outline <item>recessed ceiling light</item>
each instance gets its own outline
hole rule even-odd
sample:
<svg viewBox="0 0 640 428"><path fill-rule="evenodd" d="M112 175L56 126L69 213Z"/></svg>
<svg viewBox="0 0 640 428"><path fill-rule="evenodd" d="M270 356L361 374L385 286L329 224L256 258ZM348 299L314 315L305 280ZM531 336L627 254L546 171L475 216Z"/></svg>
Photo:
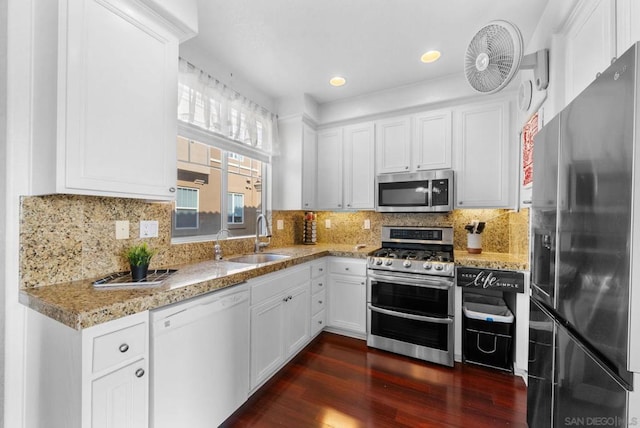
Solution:
<svg viewBox="0 0 640 428"><path fill-rule="evenodd" d="M439 51L435 50L431 50L429 51L424 53L421 57L421 61L424 63L429 63L434 62L440 58L441 54Z"/></svg>
<svg viewBox="0 0 640 428"><path fill-rule="evenodd" d="M337 87L342 86L346 83L346 79L343 77L339 76L335 76L330 79L329 83L333 86Z"/></svg>

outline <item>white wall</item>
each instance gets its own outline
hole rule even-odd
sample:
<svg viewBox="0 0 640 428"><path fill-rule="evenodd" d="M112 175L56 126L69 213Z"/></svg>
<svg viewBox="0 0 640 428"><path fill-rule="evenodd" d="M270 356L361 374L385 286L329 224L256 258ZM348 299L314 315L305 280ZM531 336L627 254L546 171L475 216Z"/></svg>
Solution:
<svg viewBox="0 0 640 428"><path fill-rule="evenodd" d="M7 14L11 19L7 21L7 37L8 41L6 53L7 99L5 162L3 166L5 188L0 193L4 199L2 204L5 208L3 252L4 273L1 280L4 285L5 310L4 373L4 427L24 427L25 398L24 391L25 308L18 302L19 284L19 207L21 194L26 194L29 188L29 155L31 144L32 112L33 101L31 97L30 88L33 72L32 61L32 16L34 0L6 0Z"/></svg>
<svg viewBox="0 0 640 428"><path fill-rule="evenodd" d="M7 48L7 1L0 1L0 165L6 165L7 157L6 132L6 98L7 58L6 54ZM4 332L5 324L5 311L4 280L6 248L0 245L0 385L4 385L4 368L5 336ZM5 199L0 198L0 243L6 242L6 231L4 226L6 225L6 203ZM4 406L4 388L0 387L0 427L4 426L3 424ZM5 194L7 178L4 172L7 168L2 168L2 172L0 172L0 194Z"/></svg>

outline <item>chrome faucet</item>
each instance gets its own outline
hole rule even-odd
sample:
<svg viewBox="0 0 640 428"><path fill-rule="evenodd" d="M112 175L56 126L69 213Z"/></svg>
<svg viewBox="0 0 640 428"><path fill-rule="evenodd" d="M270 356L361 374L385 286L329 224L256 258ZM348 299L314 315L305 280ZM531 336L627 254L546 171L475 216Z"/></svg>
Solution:
<svg viewBox="0 0 640 428"><path fill-rule="evenodd" d="M214 255L214 259L217 260L221 260L223 257L223 255L221 247L219 244L219 237L222 232L227 232L227 236L229 232L227 229L221 229L215 236Z"/></svg>
<svg viewBox="0 0 640 428"><path fill-rule="evenodd" d="M254 245L254 252L257 253L261 251L262 249L270 244L271 237L271 233L269 225L268 220L265 214L261 213L256 217L256 235ZM268 242L264 242L260 241L260 221L263 220L266 228L266 235L264 235L268 238Z"/></svg>

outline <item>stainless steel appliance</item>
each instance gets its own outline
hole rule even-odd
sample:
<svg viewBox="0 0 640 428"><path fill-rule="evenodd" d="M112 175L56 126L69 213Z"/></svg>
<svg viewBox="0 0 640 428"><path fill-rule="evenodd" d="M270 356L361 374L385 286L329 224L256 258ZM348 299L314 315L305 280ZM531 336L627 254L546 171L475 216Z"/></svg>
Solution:
<svg viewBox="0 0 640 428"><path fill-rule="evenodd" d="M382 248L372 253L368 258L367 281L367 345L373 347L453 367L454 355L454 285L453 228L382 226Z"/></svg>
<svg viewBox="0 0 640 428"><path fill-rule="evenodd" d="M636 364L631 357L634 340L632 305L633 278L640 275L637 255L639 216L638 158L640 100L637 44L615 62L556 117L543 127L534 142L534 178L531 216L532 238L532 263L528 392L528 426L543 427L574 425L587 422L615 421L615 426L627 426L630 418L627 402L633 383L632 365Z"/></svg>
<svg viewBox="0 0 640 428"><path fill-rule="evenodd" d="M453 170L436 170L411 173L377 174L375 182L375 206L377 212L448 212L453 210Z"/></svg>

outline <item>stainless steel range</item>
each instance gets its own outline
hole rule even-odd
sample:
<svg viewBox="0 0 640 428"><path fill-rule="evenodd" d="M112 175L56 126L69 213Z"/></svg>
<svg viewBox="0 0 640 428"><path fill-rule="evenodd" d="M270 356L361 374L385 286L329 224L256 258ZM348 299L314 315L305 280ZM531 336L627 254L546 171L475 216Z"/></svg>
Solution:
<svg viewBox="0 0 640 428"><path fill-rule="evenodd" d="M367 283L367 345L373 347L453 367L454 347L454 284L453 228L426 227L382 226L382 247L368 256Z"/></svg>

